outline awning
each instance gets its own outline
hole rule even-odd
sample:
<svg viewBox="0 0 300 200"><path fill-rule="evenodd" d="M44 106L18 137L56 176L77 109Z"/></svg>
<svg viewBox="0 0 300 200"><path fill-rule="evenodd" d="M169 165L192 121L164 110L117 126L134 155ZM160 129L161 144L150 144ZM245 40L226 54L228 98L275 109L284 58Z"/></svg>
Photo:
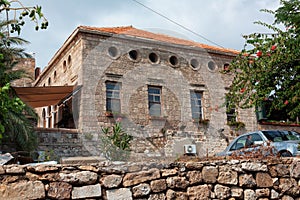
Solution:
<svg viewBox="0 0 300 200"><path fill-rule="evenodd" d="M44 87L13 87L13 88L16 92L18 97L25 103L33 108L40 107L48 106L52 105L56 105L69 96L73 91L76 87L74 86L46 86Z"/></svg>

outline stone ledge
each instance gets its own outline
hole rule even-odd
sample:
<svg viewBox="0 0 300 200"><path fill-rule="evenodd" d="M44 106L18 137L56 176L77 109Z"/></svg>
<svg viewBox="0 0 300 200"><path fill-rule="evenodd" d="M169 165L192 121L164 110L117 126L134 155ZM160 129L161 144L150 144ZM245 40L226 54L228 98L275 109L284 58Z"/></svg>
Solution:
<svg viewBox="0 0 300 200"><path fill-rule="evenodd" d="M107 159L102 157L96 156L90 156L88 157L65 157L61 158L61 159L60 163L63 164L83 164L81 165L87 164L98 163L100 162L107 161Z"/></svg>

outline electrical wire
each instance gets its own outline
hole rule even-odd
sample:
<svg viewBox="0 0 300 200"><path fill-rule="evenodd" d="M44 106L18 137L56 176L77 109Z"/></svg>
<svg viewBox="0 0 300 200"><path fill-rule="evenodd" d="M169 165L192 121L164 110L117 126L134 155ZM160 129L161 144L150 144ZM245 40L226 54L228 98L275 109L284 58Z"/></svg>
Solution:
<svg viewBox="0 0 300 200"><path fill-rule="evenodd" d="M219 47L224 48L224 47L210 40L203 36L188 28L182 25L166 16L158 12L151 8L136 0L131 0L138 4L144 7L152 12L153 12L158 15L162 17L176 25L184 29L189 32L190 32L199 37Z"/></svg>

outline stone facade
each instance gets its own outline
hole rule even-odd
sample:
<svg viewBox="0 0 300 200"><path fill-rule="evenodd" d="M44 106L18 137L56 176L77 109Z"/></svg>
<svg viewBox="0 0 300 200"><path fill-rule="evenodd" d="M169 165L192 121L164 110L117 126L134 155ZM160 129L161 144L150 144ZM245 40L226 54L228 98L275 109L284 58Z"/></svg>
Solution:
<svg viewBox="0 0 300 200"><path fill-rule="evenodd" d="M11 84L11 86L24 87L28 87L32 86L32 83L35 78L35 59L33 58L21 58L23 59L18 59L18 63L17 64L13 69L14 70L24 70L26 73L26 77L16 80L14 80Z"/></svg>
<svg viewBox="0 0 300 200"><path fill-rule="evenodd" d="M99 140L98 136L101 132L101 127L111 126L117 119L121 118L123 128L134 137L133 145L135 153L158 157L170 157L183 154L183 146L189 144L196 144L198 156L211 155L224 149L230 139L242 132L256 130L258 126L255 114L253 109L239 110L236 120L244 123L245 127L239 130L227 125L226 109L224 105L225 96L234 74L226 74L222 73L224 66L229 63L237 55L237 51L214 47L176 38L144 31L129 27L107 28L78 27L71 35L49 63L47 67L33 85L38 86L72 85L81 87L68 101L75 125L74 126L82 136L83 144L93 154L99 150L96 145ZM61 113L62 105L54 105L37 109L40 117L39 127L52 128L64 117ZM120 85L120 95L118 100L120 104L120 112L111 116L107 116L106 101L106 82L114 82ZM161 110L159 116L152 116L149 112L148 87L155 87L160 89L160 105ZM201 94L201 119L192 118L191 94L196 92Z"/></svg>
<svg viewBox="0 0 300 200"><path fill-rule="evenodd" d="M282 199L299 200L300 192L299 186L300 182L300 162L299 158L286 159L276 159L253 160L222 160L195 162L195 161L172 163L127 163L121 162L109 163L107 162L88 165L42 165L32 166L14 165L0 166L0 199L106 199L110 200L133 199L164 200L187 199L226 199L235 200L242 199L247 200Z"/></svg>

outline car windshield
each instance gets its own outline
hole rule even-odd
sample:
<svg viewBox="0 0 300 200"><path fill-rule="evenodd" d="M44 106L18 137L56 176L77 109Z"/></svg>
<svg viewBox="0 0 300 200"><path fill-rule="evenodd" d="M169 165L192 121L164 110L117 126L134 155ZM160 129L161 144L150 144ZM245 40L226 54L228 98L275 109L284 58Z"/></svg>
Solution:
<svg viewBox="0 0 300 200"><path fill-rule="evenodd" d="M269 140L273 142L287 141L292 140L300 140L299 135L295 135L295 132L292 133L291 131L262 131L262 132L266 137Z"/></svg>

